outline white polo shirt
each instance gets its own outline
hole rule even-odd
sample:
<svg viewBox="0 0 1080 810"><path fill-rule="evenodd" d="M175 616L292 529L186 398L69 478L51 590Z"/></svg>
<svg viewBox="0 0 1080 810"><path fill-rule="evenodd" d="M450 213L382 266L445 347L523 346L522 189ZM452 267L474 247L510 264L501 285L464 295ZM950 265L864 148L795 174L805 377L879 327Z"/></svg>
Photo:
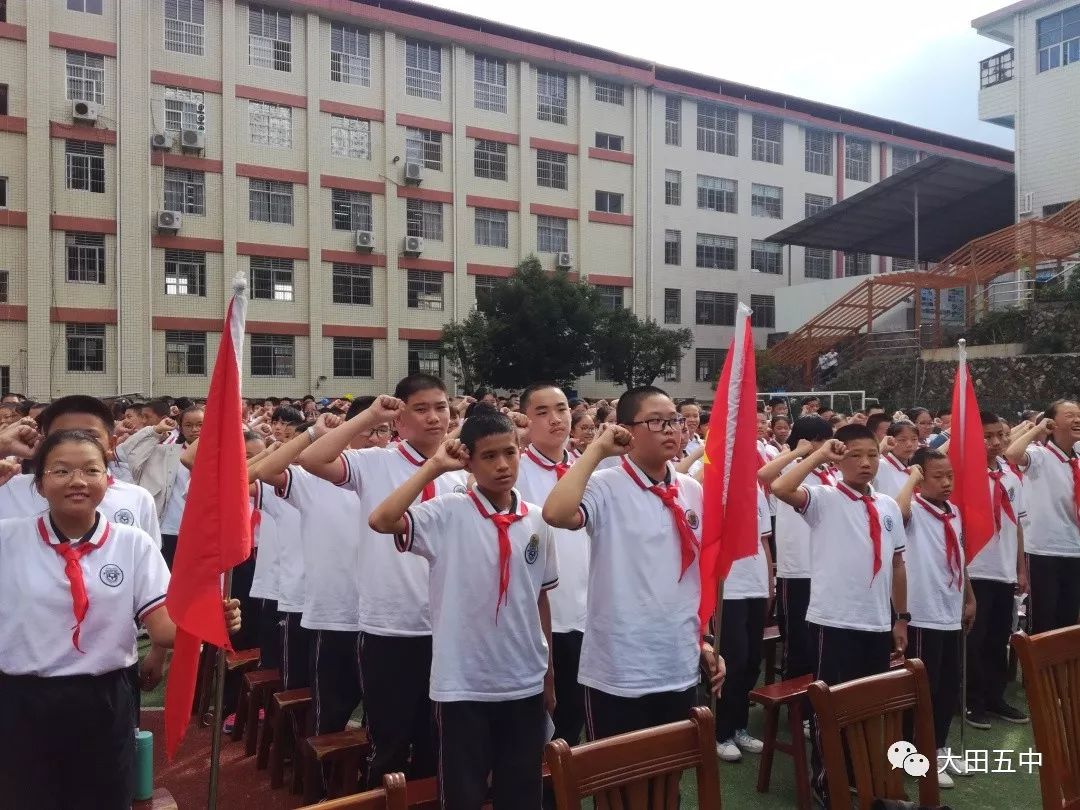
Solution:
<svg viewBox="0 0 1080 810"><path fill-rule="evenodd" d="M110 523L100 510L98 523L89 538L78 540L97 547L79 560L90 605L80 629L80 651L73 646L74 615L70 585L65 574L65 561L53 548L61 542L47 515L0 520L0 672L12 675L58 676L98 675L131 666L137 662L136 621L142 621L151 612L164 606L170 576L164 560L150 536L139 528Z"/></svg>
<svg viewBox="0 0 1080 810"><path fill-rule="evenodd" d="M771 534L771 524L767 501L759 486L757 490L757 513L758 517L756 550L753 556L738 559L733 562L727 578L724 581L723 600L768 598L771 573L760 538Z"/></svg>
<svg viewBox="0 0 1080 810"><path fill-rule="evenodd" d="M881 457L878 472L873 484L875 490L894 499L898 496L908 477L908 466L901 462L893 453L886 453Z"/></svg>
<svg viewBox="0 0 1080 810"><path fill-rule="evenodd" d="M623 468L619 466L595 472L587 484L581 504L582 518L591 542L586 622L578 679L581 684L621 697L637 697L647 694L688 689L698 683L700 577L697 556L680 580L682 564L680 538L672 515L656 494L642 488ZM669 463L667 480L678 483L678 498L699 541L702 509L702 486L688 475L678 474ZM628 463L640 481L649 482L648 476L627 458Z"/></svg>
<svg viewBox="0 0 1080 810"><path fill-rule="evenodd" d="M825 626L887 633L891 628L892 555L905 548L906 539L899 507L891 497L870 489L881 529L881 567L875 577L873 570L874 557L867 508L861 500L853 500L847 493L855 493L842 481L835 486L803 487L808 499L802 515L810 527L811 592L806 621Z"/></svg>
<svg viewBox="0 0 1080 810"><path fill-rule="evenodd" d="M305 599L304 539L302 531L302 517L300 511L291 503L283 499L280 493L268 486L264 491L262 510L265 516L269 516L276 525L278 566L277 588L278 610L285 613L302 613ZM291 465L289 469L302 469L295 465Z"/></svg>
<svg viewBox="0 0 1080 810"><path fill-rule="evenodd" d="M170 488L161 518L161 530L163 534L178 535L186 504L191 475L189 469L181 463L177 463L174 485Z"/></svg>
<svg viewBox="0 0 1080 810"><path fill-rule="evenodd" d="M1022 481L1005 461L999 457L996 468L1003 473L1001 482L1012 508L1016 523L1002 509L1001 526L982 549L968 562L967 569L970 578L1011 583L1017 583L1018 524L1027 520ZM996 482L990 480L991 509L996 502Z"/></svg>
<svg viewBox="0 0 1080 810"><path fill-rule="evenodd" d="M523 516L509 527L510 572L505 604L495 614L499 596L500 560L497 526L483 515L469 494L451 493L411 506L405 515L406 533L395 540L399 551L413 552L428 563L433 644L430 695L432 701L509 701L542 693L548 662L548 648L542 629L537 602L542 592L559 584L557 553L553 533L541 516L542 507L525 502L515 490L509 513ZM498 511L475 487L473 492L487 515Z"/></svg>
<svg viewBox="0 0 1080 810"><path fill-rule="evenodd" d="M254 538L256 553L255 568L249 592L250 597L273 600L278 600L278 532L275 518L263 507L268 494L272 497L272 487L262 482L256 482L256 495L249 500L253 514L258 513L259 519Z"/></svg>
<svg viewBox="0 0 1080 810"><path fill-rule="evenodd" d="M583 632L585 627L589 556L589 544L587 534L582 530L552 529L559 558L559 587L549 594L551 612L552 632L563 633L574 631ZM523 499L528 503L544 504L557 480L554 463L531 445L522 456L519 465L517 485ZM572 465L576 460L574 455L564 451L563 462Z"/></svg>
<svg viewBox="0 0 1080 810"><path fill-rule="evenodd" d="M161 548L161 533L155 504L149 492L140 486L115 479L111 479L99 509L114 524L141 528L151 537L157 547ZM48 503L36 488L32 474L22 474L12 478L8 483L0 487L0 519L35 516L43 514L48 510Z"/></svg>
<svg viewBox="0 0 1080 810"><path fill-rule="evenodd" d="M397 554L391 538L373 531L367 526L367 516L393 492L414 474L425 459L410 443L403 441L392 447L346 451L342 488L353 490L359 498L359 513L364 516L359 525L359 575L358 580L359 630L376 635L403 637L429 635L432 631L429 607L429 567L427 561L416 555ZM434 483L434 496L466 491L467 477L463 471L442 474Z"/></svg>
<svg viewBox="0 0 1080 810"><path fill-rule="evenodd" d="M1025 493L1030 532L1025 534L1025 551L1030 554L1051 556L1080 557L1080 526L1077 521L1072 471L1067 454L1049 440L1045 445L1032 444L1027 451L1028 465L1025 471Z"/></svg>
<svg viewBox="0 0 1080 810"><path fill-rule="evenodd" d="M906 525L907 548L904 555L907 574L907 605L911 616L910 627L948 631L961 629L964 594L963 586L964 564L963 536L960 516L954 505L948 502L943 510L917 494L912 500L910 521ZM942 518L948 519L957 539L959 559L951 572L948 562L945 530Z"/></svg>
<svg viewBox="0 0 1080 810"><path fill-rule="evenodd" d="M781 453L778 449L769 443L759 439L756 443L759 460L759 468L776 458ZM759 490L761 490L767 502L767 514L771 517L777 515L777 499L772 494L770 490L766 487L759 485Z"/></svg>
<svg viewBox="0 0 1080 810"><path fill-rule="evenodd" d="M802 579L809 578L811 574L810 557L810 527L799 513L787 503L780 501L777 506L775 543L776 547L776 577L788 579ZM823 466L816 469L807 477L805 486L835 486L838 477L830 468ZM799 460L795 460L785 467L783 473L788 472Z"/></svg>

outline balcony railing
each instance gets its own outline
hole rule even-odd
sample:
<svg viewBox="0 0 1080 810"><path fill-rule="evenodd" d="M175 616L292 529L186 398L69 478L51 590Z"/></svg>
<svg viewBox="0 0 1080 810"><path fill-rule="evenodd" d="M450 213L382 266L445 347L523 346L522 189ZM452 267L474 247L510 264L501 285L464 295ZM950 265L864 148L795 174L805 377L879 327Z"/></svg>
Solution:
<svg viewBox="0 0 1080 810"><path fill-rule="evenodd" d="M1013 78L1014 60L1014 49L1010 48L981 61L980 66L980 87L985 88L1009 81Z"/></svg>

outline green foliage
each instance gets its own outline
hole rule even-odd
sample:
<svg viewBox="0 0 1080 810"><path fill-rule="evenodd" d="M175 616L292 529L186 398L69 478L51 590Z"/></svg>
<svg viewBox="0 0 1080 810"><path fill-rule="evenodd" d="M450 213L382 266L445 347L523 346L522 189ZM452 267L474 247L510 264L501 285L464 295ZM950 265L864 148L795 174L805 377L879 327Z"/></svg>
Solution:
<svg viewBox="0 0 1080 810"><path fill-rule="evenodd" d="M755 360L757 376L757 388L759 392L790 391L802 390L804 385L801 368L797 367L779 364L772 360L767 350L756 350L755 355Z"/></svg>
<svg viewBox="0 0 1080 810"><path fill-rule="evenodd" d="M694 344L691 329L667 329L652 319L642 320L629 310L620 308L599 314L594 342L597 366L606 370L613 381L627 387L632 387L652 384L656 378L678 367L685 351Z"/></svg>
<svg viewBox="0 0 1080 810"><path fill-rule="evenodd" d="M972 326L966 335L967 340L970 345L985 345L1024 342L1028 335L1029 327L1030 311L1025 309L1007 309L988 313Z"/></svg>

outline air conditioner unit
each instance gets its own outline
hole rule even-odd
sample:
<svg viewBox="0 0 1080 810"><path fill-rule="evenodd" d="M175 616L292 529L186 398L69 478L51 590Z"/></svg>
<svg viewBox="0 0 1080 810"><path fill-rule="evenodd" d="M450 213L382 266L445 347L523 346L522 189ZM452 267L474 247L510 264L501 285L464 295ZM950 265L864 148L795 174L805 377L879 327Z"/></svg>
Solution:
<svg viewBox="0 0 1080 810"><path fill-rule="evenodd" d="M404 240L404 246L403 251L406 255L417 256L423 253L424 241L422 237L414 236L407 236Z"/></svg>
<svg viewBox="0 0 1080 810"><path fill-rule="evenodd" d="M1034 207L1034 192L1027 192L1020 195L1018 206L1018 214L1021 215L1032 214Z"/></svg>
<svg viewBox="0 0 1080 810"><path fill-rule="evenodd" d="M364 251L372 251L375 245L375 239L373 231L360 230L355 231L355 245L357 250Z"/></svg>
<svg viewBox="0 0 1080 810"><path fill-rule="evenodd" d="M180 212L163 210L157 213L156 222L156 228L159 232L170 233L175 233L179 231L182 221L182 216Z"/></svg>
<svg viewBox="0 0 1080 810"><path fill-rule="evenodd" d="M205 148L205 132L197 129L183 129L180 134L180 143L181 147L184 151L197 152L202 152Z"/></svg>
<svg viewBox="0 0 1080 810"><path fill-rule="evenodd" d="M72 118L77 121L93 122L97 122L100 112L100 106L93 102L77 100L72 102Z"/></svg>
<svg viewBox="0 0 1080 810"><path fill-rule="evenodd" d="M406 182L419 185L423 180L423 164L415 162L406 162L404 172L404 178Z"/></svg>
<svg viewBox="0 0 1080 810"><path fill-rule="evenodd" d="M556 256L555 264L558 269L567 269L572 267L572 255L568 252L559 252Z"/></svg>
<svg viewBox="0 0 1080 810"><path fill-rule="evenodd" d="M170 150L173 145L173 136L171 133L164 132L152 134L150 144L152 149L161 150Z"/></svg>

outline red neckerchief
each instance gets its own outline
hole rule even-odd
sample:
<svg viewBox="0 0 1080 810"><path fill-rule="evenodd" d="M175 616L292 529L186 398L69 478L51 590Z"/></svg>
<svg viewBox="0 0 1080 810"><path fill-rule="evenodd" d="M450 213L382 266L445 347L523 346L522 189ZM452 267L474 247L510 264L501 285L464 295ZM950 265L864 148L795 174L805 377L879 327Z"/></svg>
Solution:
<svg viewBox="0 0 1080 810"><path fill-rule="evenodd" d="M672 516L680 539L681 563L679 582L694 560L700 544L688 522L685 511L677 499L679 490L677 484L673 479L665 488L656 484L648 485L639 476L624 455L622 459L622 468L640 488L651 492L659 497Z"/></svg>
<svg viewBox="0 0 1080 810"><path fill-rule="evenodd" d="M426 459L407 442L403 441L397 445L397 451L415 467L421 467ZM422 490L420 501L425 502L435 497L435 483L434 480L427 483Z"/></svg>
<svg viewBox="0 0 1080 810"><path fill-rule="evenodd" d="M833 468L824 465L821 467L815 468L812 472L820 480L823 485L830 486L835 486L836 481Z"/></svg>
<svg viewBox="0 0 1080 810"><path fill-rule="evenodd" d="M1073 486L1073 497L1074 519L1080 525L1080 458L1074 455L1070 457L1066 452L1056 445L1052 440L1048 439L1045 445L1048 450L1056 456L1061 462L1069 465L1071 469Z"/></svg>
<svg viewBox="0 0 1080 810"><path fill-rule="evenodd" d="M552 463L538 451L534 451L533 447L531 444L525 451L526 456L537 465L546 471L554 471L557 480L561 480L571 466L568 462L568 455L564 449L563 455L564 461Z"/></svg>
<svg viewBox="0 0 1080 810"><path fill-rule="evenodd" d="M1013 462L1006 460L1006 462L1009 467L1021 482L1022 482L1024 478L1024 474L1019 465L1013 463Z"/></svg>
<svg viewBox="0 0 1080 810"><path fill-rule="evenodd" d="M77 543L68 542L50 543L50 532L46 525L44 516L38 518L37 527L42 541L56 552L65 562L64 572L69 584L75 621L72 638L73 645L80 653L84 653L79 644L81 627L89 608L89 601L83 573L80 562L82 558L105 543L111 533L111 525L99 515L99 522L89 538L85 538ZM95 543L93 539L100 532L100 539ZM104 523L103 529L100 523Z"/></svg>
<svg viewBox="0 0 1080 810"><path fill-rule="evenodd" d="M508 600L508 590L510 575L510 564L511 546L509 536L510 526L515 522L522 519L528 512L527 504L523 502L514 494L511 505L511 511L507 513L488 512L472 488L468 493L481 516L493 522L497 529L497 536L499 551L499 588L496 609L496 625L498 620L499 609Z"/></svg>
<svg viewBox="0 0 1080 810"><path fill-rule="evenodd" d="M1002 526L1002 512L1016 525L1017 521L1008 493L1002 482L1004 472L999 466L994 469L989 469L988 474L993 486L992 498L996 531L1000 531Z"/></svg>
<svg viewBox="0 0 1080 810"><path fill-rule="evenodd" d="M257 538L256 534L261 524L261 509L263 497L262 484L260 483L256 488L256 494L251 505L250 524L253 545L257 545Z"/></svg>
<svg viewBox="0 0 1080 810"><path fill-rule="evenodd" d="M908 472L908 467L901 462L892 452L885 454L885 460L899 472L907 474Z"/></svg>
<svg viewBox="0 0 1080 810"><path fill-rule="evenodd" d="M953 513L950 509L946 511L942 511L919 495L915 495L915 500L931 515L936 518L943 524L945 540L946 562L948 569L950 586L955 582L957 589L962 591L963 585L963 567L958 537L952 524Z"/></svg>
<svg viewBox="0 0 1080 810"><path fill-rule="evenodd" d="M879 572L882 564L882 542L880 516L872 496L868 494L862 495L840 481L835 487L853 501L862 501L867 511L870 537L873 548L873 571L871 583Z"/></svg>

